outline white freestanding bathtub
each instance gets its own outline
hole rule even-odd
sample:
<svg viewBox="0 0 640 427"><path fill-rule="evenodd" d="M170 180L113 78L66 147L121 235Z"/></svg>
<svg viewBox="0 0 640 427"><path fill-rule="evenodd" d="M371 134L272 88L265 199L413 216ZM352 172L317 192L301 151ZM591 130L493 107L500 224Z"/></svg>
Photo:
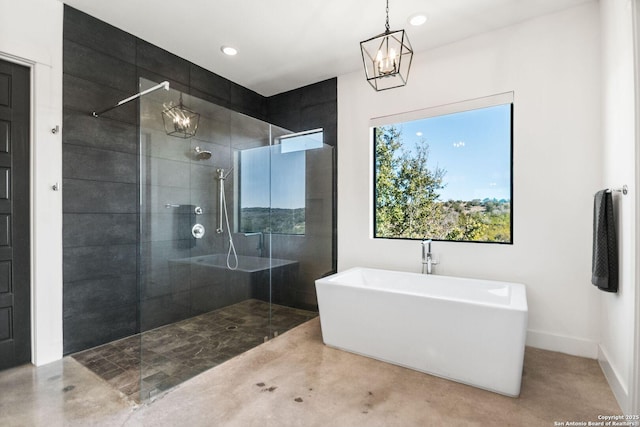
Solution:
<svg viewBox="0 0 640 427"><path fill-rule="evenodd" d="M524 284L520 284L363 268L353 268L315 281L316 286L323 340L326 345L513 397L519 396L522 374L528 310Z"/></svg>

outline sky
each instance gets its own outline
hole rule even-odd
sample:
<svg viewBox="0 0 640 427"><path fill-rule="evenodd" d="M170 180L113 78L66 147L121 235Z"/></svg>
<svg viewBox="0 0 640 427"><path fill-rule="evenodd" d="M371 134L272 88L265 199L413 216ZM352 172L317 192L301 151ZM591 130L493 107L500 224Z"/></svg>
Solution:
<svg viewBox="0 0 640 427"><path fill-rule="evenodd" d="M266 207L292 209L305 207L305 161L305 151L296 151L281 153L279 145L242 150L241 155L240 181L241 189L241 208L250 207Z"/></svg>
<svg viewBox="0 0 640 427"><path fill-rule="evenodd" d="M510 200L511 166L511 104L497 106L439 116L395 125L401 130L404 144L408 148L425 142L429 144L429 156L428 163L429 170L438 167L446 171L443 181L447 186L440 191L440 200L468 200L490 198Z"/></svg>

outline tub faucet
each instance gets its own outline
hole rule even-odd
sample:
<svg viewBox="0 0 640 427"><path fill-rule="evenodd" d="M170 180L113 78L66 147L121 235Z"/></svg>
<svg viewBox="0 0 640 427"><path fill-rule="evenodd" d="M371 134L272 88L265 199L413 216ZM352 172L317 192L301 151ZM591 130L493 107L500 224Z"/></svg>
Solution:
<svg viewBox="0 0 640 427"><path fill-rule="evenodd" d="M427 240L422 240L421 244L422 246L422 274L432 274L432 266L439 263L433 259L431 251L431 247L432 239Z"/></svg>
<svg viewBox="0 0 640 427"><path fill-rule="evenodd" d="M260 254L259 256L264 258L264 236L263 232L250 232L248 233L244 233L244 236L248 237L253 236L257 236L259 237L258 244L256 248L257 252L258 250Z"/></svg>

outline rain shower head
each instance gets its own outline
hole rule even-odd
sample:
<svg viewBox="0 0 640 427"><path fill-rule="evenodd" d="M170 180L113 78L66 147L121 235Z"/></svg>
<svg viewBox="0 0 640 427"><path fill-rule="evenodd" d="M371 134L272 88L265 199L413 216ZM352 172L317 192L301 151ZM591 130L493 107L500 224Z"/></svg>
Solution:
<svg viewBox="0 0 640 427"><path fill-rule="evenodd" d="M212 154L210 151L205 150L201 150L201 149L198 145L194 150L196 154L196 159L199 160L207 160L211 158Z"/></svg>

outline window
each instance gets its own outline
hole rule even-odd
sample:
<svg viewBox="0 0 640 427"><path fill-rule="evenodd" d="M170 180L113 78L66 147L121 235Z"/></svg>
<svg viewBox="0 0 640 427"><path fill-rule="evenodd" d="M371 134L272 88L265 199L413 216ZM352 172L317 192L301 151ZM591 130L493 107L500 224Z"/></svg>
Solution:
<svg viewBox="0 0 640 427"><path fill-rule="evenodd" d="M418 239L429 238L436 240L505 243L512 243L512 93L400 115L373 120L374 158L374 238Z"/></svg>
<svg viewBox="0 0 640 427"><path fill-rule="evenodd" d="M276 145L260 147L244 150L239 153L239 204L240 210L239 233L262 232L282 234L305 235L306 221L306 150L323 147L323 134L322 129L277 137Z"/></svg>

